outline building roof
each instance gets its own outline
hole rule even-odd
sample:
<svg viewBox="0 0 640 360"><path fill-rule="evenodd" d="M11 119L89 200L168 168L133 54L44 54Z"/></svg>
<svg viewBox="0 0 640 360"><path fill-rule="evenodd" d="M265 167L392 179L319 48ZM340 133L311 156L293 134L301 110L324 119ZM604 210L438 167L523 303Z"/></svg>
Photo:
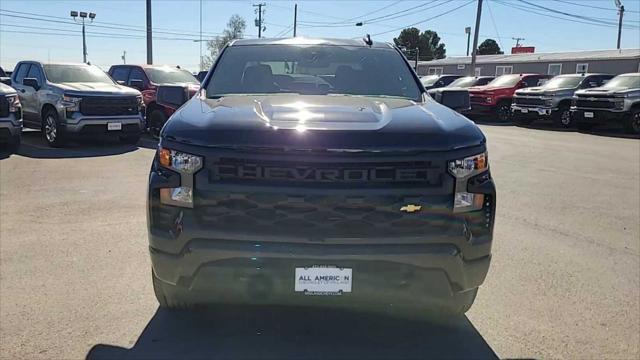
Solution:
<svg viewBox="0 0 640 360"><path fill-rule="evenodd" d="M478 55L476 62L478 64L509 63L509 64L518 63L561 61L613 60L614 59L640 59L640 49L621 49L619 50L599 50L571 52L537 53L515 54L489 55ZM449 57L441 59L429 61L422 61L418 64L430 66L441 65L471 64L471 56L463 56L461 57Z"/></svg>
<svg viewBox="0 0 640 360"><path fill-rule="evenodd" d="M229 44L231 46L258 45L323 45L346 46L351 46L370 47L361 39L356 40L352 39L318 38L298 37L293 38L263 38L239 39L234 41ZM393 46L388 43L384 42L378 42L374 41L371 47L378 48L390 48Z"/></svg>

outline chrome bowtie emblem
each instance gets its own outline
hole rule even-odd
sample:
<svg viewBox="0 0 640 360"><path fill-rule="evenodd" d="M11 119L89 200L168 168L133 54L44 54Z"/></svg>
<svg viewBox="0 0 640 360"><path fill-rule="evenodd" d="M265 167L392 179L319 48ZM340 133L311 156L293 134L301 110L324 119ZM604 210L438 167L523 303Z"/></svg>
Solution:
<svg viewBox="0 0 640 360"><path fill-rule="evenodd" d="M411 213L416 212L421 210L422 206L418 205L409 204L400 208L400 211Z"/></svg>

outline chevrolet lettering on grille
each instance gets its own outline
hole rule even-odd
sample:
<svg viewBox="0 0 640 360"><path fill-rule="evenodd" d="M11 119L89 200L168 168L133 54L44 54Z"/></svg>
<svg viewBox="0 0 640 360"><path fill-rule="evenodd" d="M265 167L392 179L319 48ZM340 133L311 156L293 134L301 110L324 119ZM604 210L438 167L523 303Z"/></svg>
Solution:
<svg viewBox="0 0 640 360"><path fill-rule="evenodd" d="M287 181L314 182L367 182L371 181L378 182L422 182L432 185L439 184L441 180L437 172L431 171L424 167L411 168L407 167L398 168L394 167L352 167L338 168L316 167L296 167L276 166L252 164L214 164L211 168L211 179L235 179L258 180Z"/></svg>

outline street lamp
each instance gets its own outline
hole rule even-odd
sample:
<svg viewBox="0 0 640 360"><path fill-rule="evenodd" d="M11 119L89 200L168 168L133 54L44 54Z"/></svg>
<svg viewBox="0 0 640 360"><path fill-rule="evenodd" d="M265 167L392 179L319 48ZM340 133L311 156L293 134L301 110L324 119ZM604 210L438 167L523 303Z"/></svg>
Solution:
<svg viewBox="0 0 640 360"><path fill-rule="evenodd" d="M70 16L75 20L73 21L78 21L78 16L81 20L82 26L83 48L83 62L87 64L87 49L86 45L85 24L85 19L88 17L92 23L96 16L96 14L91 12L89 13L86 12L70 11Z"/></svg>

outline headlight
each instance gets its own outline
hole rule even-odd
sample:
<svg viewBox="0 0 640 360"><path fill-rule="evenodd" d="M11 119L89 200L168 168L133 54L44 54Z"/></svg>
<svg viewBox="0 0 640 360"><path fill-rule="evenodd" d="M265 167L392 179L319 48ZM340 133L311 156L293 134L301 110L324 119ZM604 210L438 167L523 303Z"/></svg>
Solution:
<svg viewBox="0 0 640 360"><path fill-rule="evenodd" d="M458 160L450 161L448 167L449 172L457 178L466 178L472 175L474 175L488 169L488 159L487 154L485 151L484 153L462 159Z"/></svg>
<svg viewBox="0 0 640 360"><path fill-rule="evenodd" d="M553 106L553 99L549 98L545 99L544 100L544 104L546 107L550 107Z"/></svg>
<svg viewBox="0 0 640 360"><path fill-rule="evenodd" d="M458 160L448 162L448 169L451 174L456 177L456 186L454 196L454 203L453 212L462 212L478 210L482 209L484 200L484 194L467 193L467 182L469 178L482 172L488 170L488 157L486 151L484 153Z"/></svg>
<svg viewBox="0 0 640 360"><path fill-rule="evenodd" d="M160 148L158 153L159 161L162 166L181 173L191 175L198 171L202 166L202 157L182 152L172 150L164 148Z"/></svg>
<svg viewBox="0 0 640 360"><path fill-rule="evenodd" d="M137 104L139 109L142 109L144 106L143 98L142 95L138 95L137 97L136 95Z"/></svg>
<svg viewBox="0 0 640 360"><path fill-rule="evenodd" d="M81 103L81 98L77 97L70 96L64 95L61 103L64 108L68 111L71 112L75 111L79 111L80 101Z"/></svg>
<svg viewBox="0 0 640 360"><path fill-rule="evenodd" d="M574 107L578 106L577 105L577 100L576 98L572 98L571 102L571 106Z"/></svg>
<svg viewBox="0 0 640 360"><path fill-rule="evenodd" d="M18 95L16 94L11 94L13 95L8 95L7 94L6 99L9 105L9 112L14 112L14 113L19 111L21 106Z"/></svg>
<svg viewBox="0 0 640 360"><path fill-rule="evenodd" d="M491 103L493 100L493 98L491 97L486 97L485 101L488 103Z"/></svg>
<svg viewBox="0 0 640 360"><path fill-rule="evenodd" d="M615 109L619 110L623 110L624 108L624 100L615 100Z"/></svg>
<svg viewBox="0 0 640 360"><path fill-rule="evenodd" d="M161 203L169 205L193 208L193 175L202 168L203 161L202 157L182 152L164 148L160 148L158 152L158 160L161 166L175 171L181 173L181 180L180 187L174 188L166 188L160 189L160 197Z"/></svg>

